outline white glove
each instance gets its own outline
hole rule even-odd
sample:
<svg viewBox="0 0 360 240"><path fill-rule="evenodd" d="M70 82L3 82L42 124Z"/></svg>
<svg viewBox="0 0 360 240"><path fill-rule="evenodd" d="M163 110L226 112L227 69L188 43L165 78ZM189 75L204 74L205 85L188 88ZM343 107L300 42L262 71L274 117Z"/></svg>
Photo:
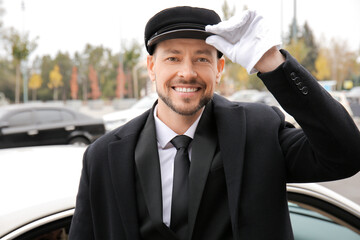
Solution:
<svg viewBox="0 0 360 240"><path fill-rule="evenodd" d="M267 51L274 46L280 47L281 42L280 37L270 32L270 29L266 26L264 18L255 11L248 10L239 15L235 16L226 21L220 22L219 24L206 26L206 31L216 34L208 37L205 42L213 46L227 56L230 60L243 66L247 71L250 74L257 72L257 71L254 67L263 55Z"/></svg>

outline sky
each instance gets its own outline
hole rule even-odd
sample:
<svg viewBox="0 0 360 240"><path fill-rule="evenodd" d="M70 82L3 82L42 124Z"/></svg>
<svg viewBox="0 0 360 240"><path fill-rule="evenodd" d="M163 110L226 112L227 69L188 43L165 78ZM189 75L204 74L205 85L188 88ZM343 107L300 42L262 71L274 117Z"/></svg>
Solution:
<svg viewBox="0 0 360 240"><path fill-rule="evenodd" d="M98 46L99 45L112 49L114 53L120 52L122 44L129 44L133 39L143 44L143 35L146 22L155 14L164 8L182 5L186 5L209 8L215 10L222 18L222 10L223 0L101 0L2 0L2 7L6 10L2 20L5 27L13 27L22 33L28 32L31 40L38 36L38 46L32 56L49 54L54 57L58 51L67 52L72 56L75 51L81 52L87 43ZM319 0L297 0L297 20L300 27L307 21L314 33L317 41L327 44L334 38L348 43L349 50L356 51L360 49L360 0L343 0L339 1ZM235 7L238 14L242 11L244 5L261 13L278 34L287 33L294 14L294 0L227 0L230 7ZM24 2L24 8L21 7Z"/></svg>

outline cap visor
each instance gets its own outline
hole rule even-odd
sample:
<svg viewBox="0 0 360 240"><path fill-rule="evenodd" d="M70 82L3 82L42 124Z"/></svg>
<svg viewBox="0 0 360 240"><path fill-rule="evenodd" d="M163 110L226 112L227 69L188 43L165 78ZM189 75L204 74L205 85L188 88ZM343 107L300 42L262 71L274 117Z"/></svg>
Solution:
<svg viewBox="0 0 360 240"><path fill-rule="evenodd" d="M150 46L154 45L162 41L172 39L182 38L199 39L204 40L209 36L213 35L212 33L197 29L176 29L178 30L174 30L163 33L160 34L155 36L148 41L147 45Z"/></svg>

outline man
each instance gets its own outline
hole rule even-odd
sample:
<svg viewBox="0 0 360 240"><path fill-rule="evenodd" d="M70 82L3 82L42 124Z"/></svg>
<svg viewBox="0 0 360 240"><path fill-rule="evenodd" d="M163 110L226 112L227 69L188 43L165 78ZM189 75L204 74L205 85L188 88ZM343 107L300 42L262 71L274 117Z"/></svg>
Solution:
<svg viewBox="0 0 360 240"><path fill-rule="evenodd" d="M185 7L176 7L161 11L148 21L145 31L145 44L148 52L147 65L150 79L155 82L159 97L152 109L121 127L107 134L88 147L84 155L83 168L74 216L70 232L70 239L155 239L204 239L209 240L248 239L293 239L287 204L286 182L307 182L331 180L349 177L360 170L360 135L356 126L344 108L330 96L304 68L284 50L279 51L277 42L265 26L264 19L255 12L248 11L223 23L216 13L208 9ZM224 66L223 54L246 68L249 73L257 72L268 89L277 99L285 110L292 114L303 129L297 129L284 121L284 116L279 109L260 104L230 102L214 93L215 85L219 83ZM178 139L184 140L184 146L179 146Z"/></svg>

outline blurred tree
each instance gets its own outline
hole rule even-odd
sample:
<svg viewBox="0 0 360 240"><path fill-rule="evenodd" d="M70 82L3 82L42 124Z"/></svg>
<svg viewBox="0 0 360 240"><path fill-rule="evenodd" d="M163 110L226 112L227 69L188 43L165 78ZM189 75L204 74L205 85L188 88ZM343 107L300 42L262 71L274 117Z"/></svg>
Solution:
<svg viewBox="0 0 360 240"><path fill-rule="evenodd" d="M73 66L72 71L70 83L71 97L74 100L78 99L78 80L77 67L75 66Z"/></svg>
<svg viewBox="0 0 360 240"><path fill-rule="evenodd" d="M37 90L37 98L45 101L48 100L53 100L53 90L48 87L47 87L50 83L50 73L54 67L54 62L50 55L45 55L40 58L39 56L40 66L40 74L43 81L43 86L46 86Z"/></svg>
<svg viewBox="0 0 360 240"><path fill-rule="evenodd" d="M308 23L306 21L301 29L296 23L296 31L293 31L293 23L289 27L289 32L285 41L284 49L288 50L308 71L315 72L315 62L317 58L318 54L318 47L315 40L313 33ZM292 35L296 34L296 36Z"/></svg>
<svg viewBox="0 0 360 240"><path fill-rule="evenodd" d="M9 32L9 33L6 34L5 39L9 45L11 49L10 51L13 59L13 63L15 67L16 71L15 90L15 102L18 103L20 102L20 79L21 71L20 67L21 61L26 60L31 53L33 51L34 51L37 46L36 39L32 40L28 40L28 34L21 36L15 29L11 28Z"/></svg>
<svg viewBox="0 0 360 240"><path fill-rule="evenodd" d="M308 54L310 50L306 45L304 39L298 39L297 41L293 40L290 40L289 44L285 45L284 48L291 53L291 55L301 63L306 57Z"/></svg>
<svg viewBox="0 0 360 240"><path fill-rule="evenodd" d="M91 92L91 97L93 100L98 99L101 95L100 89L99 88L98 77L96 72L92 65L90 65L89 68L89 75L88 77L90 82Z"/></svg>
<svg viewBox="0 0 360 240"><path fill-rule="evenodd" d="M51 72L50 71L49 77L50 81L48 84L48 86L49 88L54 90L53 98L54 100L58 100L58 88L64 85L62 80L63 76L61 75L59 66L57 65L56 64Z"/></svg>
<svg viewBox="0 0 360 240"><path fill-rule="evenodd" d="M118 58L115 59L113 55L111 50L102 46L94 46L87 44L81 56L83 64L87 66L86 72L87 70L86 76L90 76L89 73L90 69L88 66L92 65L92 67L96 72L99 80L98 84L99 92L102 92L102 98L115 98L115 90L114 85L116 81L116 69L118 65ZM83 85L83 91L88 91L87 86ZM86 81L83 83L87 85ZM102 90L106 89L106 91Z"/></svg>
<svg viewBox="0 0 360 240"><path fill-rule="evenodd" d="M224 2L222 6L223 18L223 20L227 20L231 18L231 17L235 15L236 10L235 5L231 10L227 2L227 0L224 0Z"/></svg>
<svg viewBox="0 0 360 240"><path fill-rule="evenodd" d="M122 64L119 64L117 72L116 83L116 98L119 99L124 98L125 92L125 73L124 73Z"/></svg>
<svg viewBox="0 0 360 240"><path fill-rule="evenodd" d="M100 69L101 79L101 85L102 98L107 99L111 99L115 98L116 84L117 67L119 64L119 58L120 54L117 54L113 55L111 50L109 49L105 49L104 54L103 60L104 62Z"/></svg>
<svg viewBox="0 0 360 240"><path fill-rule="evenodd" d="M12 101L15 99L15 95L14 86L15 81L14 68L12 62L11 62L6 59L0 59L0 92L3 92L8 99Z"/></svg>
<svg viewBox="0 0 360 240"><path fill-rule="evenodd" d="M14 87L12 83L16 81L15 80L12 73L13 70L11 64L9 64L9 60L2 56L0 56L0 92L2 92L5 94L6 98L9 98L14 99ZM3 45L3 23L2 18L5 12L4 8L2 6L3 2L4 1L0 0L0 46L2 49Z"/></svg>
<svg viewBox="0 0 360 240"><path fill-rule="evenodd" d="M315 41L312 30L310 28L307 22L306 21L303 27L303 31L302 34L301 39L303 39L305 45L308 51L305 57L301 62L301 63L307 70L311 72L315 71L315 62L318 56L318 47Z"/></svg>
<svg viewBox="0 0 360 240"><path fill-rule="evenodd" d="M75 53L73 58L73 62L76 67L77 67L78 71L77 70L78 75L78 79L79 83L81 86L81 92L79 92L79 98L83 100L83 101L87 101L88 89L87 82L88 84L87 77L87 72L88 70L86 61L85 57L82 53L76 52Z"/></svg>
<svg viewBox="0 0 360 240"><path fill-rule="evenodd" d="M266 88L264 84L257 75L258 74L253 74L249 76L249 81L248 88L251 89L256 89L262 91L266 90Z"/></svg>
<svg viewBox="0 0 360 240"><path fill-rule="evenodd" d="M328 57L331 68L331 79L337 80L337 89L341 89L345 80L350 79L353 71L352 69L354 61L356 61L356 54L348 50L349 48L347 42L342 40L336 39L332 39L330 44L329 53L329 57Z"/></svg>
<svg viewBox="0 0 360 240"><path fill-rule="evenodd" d="M312 72L313 75L319 80L327 80L329 79L331 74L331 70L328 58L326 56L326 51L325 49L321 49L315 62L315 71Z"/></svg>
<svg viewBox="0 0 360 240"><path fill-rule="evenodd" d="M111 54L109 58L109 67L107 76L104 82L102 90L102 94L104 98L112 99L116 98L117 80L118 71L118 67L120 63L120 53L116 53L118 54Z"/></svg>
<svg viewBox="0 0 360 240"><path fill-rule="evenodd" d="M84 55L86 56L87 63L90 67L90 65L96 70L100 68L102 66L106 65L106 59L104 59L105 55L105 48L104 50L103 46L93 46L89 44L87 44L84 51Z"/></svg>
<svg viewBox="0 0 360 240"><path fill-rule="evenodd" d="M222 78L220 82L217 87L219 93L225 96L232 94L232 93L235 89L241 89L242 86L244 86L243 82L245 81L246 82L249 76L245 76L245 79L241 79L237 77L242 76L244 75L239 74L239 72L241 68L238 64L234 64L231 60L224 56L225 60L225 69L223 73ZM234 16L236 12L236 9L234 5L231 9L226 0L224 0L222 7L223 20L227 20Z"/></svg>
<svg viewBox="0 0 360 240"><path fill-rule="evenodd" d="M72 71L73 63L68 53L63 53L59 51L55 57L54 61L53 59L53 64L59 66L60 72L63 78L62 77L62 82L63 84L61 90L61 98L64 102L65 101L70 98L70 93L71 95L70 88L70 80Z"/></svg>
<svg viewBox="0 0 360 240"><path fill-rule="evenodd" d="M139 74L138 73L135 68L138 63L141 56L141 52L142 48L140 44L135 40L131 40L133 41L129 44L124 44L122 48L125 50L122 54L123 68L124 73L126 77L125 86L125 93L127 97L133 98L134 96L134 78L133 73Z"/></svg>
<svg viewBox="0 0 360 240"><path fill-rule="evenodd" d="M29 89L33 90L32 91L32 100L36 100L36 96L37 90L41 87L42 83L42 79L40 74L39 74L33 73L35 74L32 74L29 80L28 86L29 84Z"/></svg>
<svg viewBox="0 0 360 240"><path fill-rule="evenodd" d="M300 28L295 19L294 18L289 26L288 31L288 32L285 37L284 41L284 45L288 45L292 42L294 42L296 43L297 41L301 36ZM294 30L295 27L295 32ZM294 35L295 34L297 35Z"/></svg>

